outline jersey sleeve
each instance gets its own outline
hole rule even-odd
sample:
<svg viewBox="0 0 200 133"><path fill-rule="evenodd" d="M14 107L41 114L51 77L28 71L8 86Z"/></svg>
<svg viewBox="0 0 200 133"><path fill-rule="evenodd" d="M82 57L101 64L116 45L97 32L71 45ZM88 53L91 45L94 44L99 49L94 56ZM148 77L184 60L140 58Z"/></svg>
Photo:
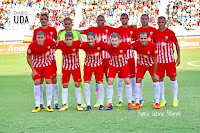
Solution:
<svg viewBox="0 0 200 133"><path fill-rule="evenodd" d="M54 40L57 40L57 32L55 28L54 29Z"/></svg>
<svg viewBox="0 0 200 133"><path fill-rule="evenodd" d="M61 41L57 43L55 47L55 49L61 49L62 47L62 41Z"/></svg>
<svg viewBox="0 0 200 133"><path fill-rule="evenodd" d="M59 33L57 39L58 40L60 41L61 39L60 35L61 37L61 33Z"/></svg>
<svg viewBox="0 0 200 133"><path fill-rule="evenodd" d="M33 50L32 43L31 43L28 48L27 51L27 55L32 55L33 54Z"/></svg>
<svg viewBox="0 0 200 133"><path fill-rule="evenodd" d="M83 30L84 34L86 34L86 35L93 30L90 29L92 28L87 28L89 29Z"/></svg>
<svg viewBox="0 0 200 133"><path fill-rule="evenodd" d="M172 38L172 42L177 43L178 41L176 36L174 32L172 30L171 34Z"/></svg>

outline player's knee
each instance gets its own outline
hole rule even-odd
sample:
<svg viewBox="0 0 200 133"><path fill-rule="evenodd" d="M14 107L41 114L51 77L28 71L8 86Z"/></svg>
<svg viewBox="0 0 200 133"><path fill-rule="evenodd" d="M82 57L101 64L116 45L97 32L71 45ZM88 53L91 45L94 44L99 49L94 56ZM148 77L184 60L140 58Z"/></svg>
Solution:
<svg viewBox="0 0 200 133"><path fill-rule="evenodd" d="M108 85L113 85L113 81L108 80Z"/></svg>
<svg viewBox="0 0 200 133"><path fill-rule="evenodd" d="M98 84L103 84L103 82L101 81L97 81Z"/></svg>
<svg viewBox="0 0 200 133"><path fill-rule="evenodd" d="M76 82L75 85L76 88L80 87L80 82Z"/></svg>
<svg viewBox="0 0 200 133"><path fill-rule="evenodd" d="M57 83L57 78L55 76L52 80L52 83L55 84Z"/></svg>
<svg viewBox="0 0 200 133"><path fill-rule="evenodd" d="M164 80L164 78L159 78L159 82L165 81Z"/></svg>
<svg viewBox="0 0 200 133"><path fill-rule="evenodd" d="M38 80L34 80L34 84L36 85L40 85L41 83L41 79L36 79Z"/></svg>
<svg viewBox="0 0 200 133"><path fill-rule="evenodd" d="M51 84L52 82L52 80L50 79L46 79L46 84Z"/></svg>
<svg viewBox="0 0 200 133"><path fill-rule="evenodd" d="M63 83L63 88L68 88L68 83Z"/></svg>
<svg viewBox="0 0 200 133"><path fill-rule="evenodd" d="M84 81L84 83L86 83L90 84L90 81Z"/></svg>
<svg viewBox="0 0 200 133"><path fill-rule="evenodd" d="M129 78L125 78L127 79L124 79L124 81L126 85L130 85L131 83L131 82Z"/></svg>
<svg viewBox="0 0 200 133"><path fill-rule="evenodd" d="M175 81L176 79L176 77L170 77L171 82L172 81Z"/></svg>
<svg viewBox="0 0 200 133"><path fill-rule="evenodd" d="M142 79L141 78L137 78L136 81L136 83L141 83L142 81Z"/></svg>

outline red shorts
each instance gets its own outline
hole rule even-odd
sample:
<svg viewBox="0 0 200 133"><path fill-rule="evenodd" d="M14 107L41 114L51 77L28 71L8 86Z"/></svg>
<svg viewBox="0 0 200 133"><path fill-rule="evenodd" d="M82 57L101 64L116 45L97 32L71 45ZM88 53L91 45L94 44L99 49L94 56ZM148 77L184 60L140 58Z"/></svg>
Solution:
<svg viewBox="0 0 200 133"><path fill-rule="evenodd" d="M176 67L176 63L174 62L170 63L158 63L157 69L159 72L159 76L160 78L164 78L165 76L165 70L166 72L166 76L171 77L176 77L177 76Z"/></svg>
<svg viewBox="0 0 200 133"><path fill-rule="evenodd" d="M148 67L146 66L142 66L138 65L137 68L136 74L136 78L143 78L146 72L146 71L150 71L149 72L152 78L153 74L153 66ZM159 76L159 73L157 68L156 74Z"/></svg>
<svg viewBox="0 0 200 133"><path fill-rule="evenodd" d="M103 59L102 61L104 69L104 72L107 77L107 73L109 65L109 58L105 58L107 59Z"/></svg>
<svg viewBox="0 0 200 133"><path fill-rule="evenodd" d="M91 81L92 73L94 73L96 80L97 81L103 81L104 74L104 70L103 65L95 67L92 67L84 65L84 81Z"/></svg>
<svg viewBox="0 0 200 133"><path fill-rule="evenodd" d="M62 69L62 76L61 80L62 78L62 83L68 83L70 79L71 74L72 74L74 82L81 82L81 76L80 67L78 67L78 68L74 70L70 70Z"/></svg>
<svg viewBox="0 0 200 133"><path fill-rule="evenodd" d="M126 65L122 67L114 67L110 65L108 69L107 75L108 73L108 78L115 78L115 77L117 73L120 74L120 78L130 78L131 75L130 74L129 66L127 65Z"/></svg>
<svg viewBox="0 0 200 133"><path fill-rule="evenodd" d="M56 60L52 60L52 65L51 63L52 67L53 77L57 77L57 71Z"/></svg>
<svg viewBox="0 0 200 133"><path fill-rule="evenodd" d="M45 67L42 67L34 68L39 75L35 75L33 78L33 80L41 79L43 77L46 79L52 79L53 78L52 67L53 66L49 66Z"/></svg>
<svg viewBox="0 0 200 133"><path fill-rule="evenodd" d="M135 76L135 61L134 56L133 58L129 58L128 60L128 64L130 72L130 76L131 74L130 78L136 77ZM121 73L119 73L118 76L120 78L122 78Z"/></svg>

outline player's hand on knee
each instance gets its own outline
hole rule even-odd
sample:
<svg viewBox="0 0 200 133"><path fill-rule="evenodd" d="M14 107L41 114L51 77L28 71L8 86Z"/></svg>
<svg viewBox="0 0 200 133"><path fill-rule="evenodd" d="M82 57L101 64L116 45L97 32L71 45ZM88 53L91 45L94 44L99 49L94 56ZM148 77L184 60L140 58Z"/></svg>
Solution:
<svg viewBox="0 0 200 133"><path fill-rule="evenodd" d="M33 79L36 75L40 76L34 69L32 72L32 77Z"/></svg>
<svg viewBox="0 0 200 133"><path fill-rule="evenodd" d="M157 74L153 74L153 81L154 81L158 82L159 80L159 76Z"/></svg>

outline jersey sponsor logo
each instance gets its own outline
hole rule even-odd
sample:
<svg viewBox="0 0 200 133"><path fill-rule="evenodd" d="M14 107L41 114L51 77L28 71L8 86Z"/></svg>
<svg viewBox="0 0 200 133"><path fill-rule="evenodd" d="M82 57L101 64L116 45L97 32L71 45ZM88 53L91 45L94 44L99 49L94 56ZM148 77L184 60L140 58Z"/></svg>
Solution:
<svg viewBox="0 0 200 133"><path fill-rule="evenodd" d="M168 39L168 36L165 36L165 39Z"/></svg>
<svg viewBox="0 0 200 133"><path fill-rule="evenodd" d="M96 54L95 52L95 56L98 56L99 55L98 51Z"/></svg>
<svg viewBox="0 0 200 133"><path fill-rule="evenodd" d="M148 55L143 55L144 58L148 58Z"/></svg>
<svg viewBox="0 0 200 133"><path fill-rule="evenodd" d="M120 53L123 53L123 50L120 50Z"/></svg>
<svg viewBox="0 0 200 133"><path fill-rule="evenodd" d="M31 53L31 49L28 49L28 53L30 54Z"/></svg>
<svg viewBox="0 0 200 133"><path fill-rule="evenodd" d="M148 37L148 41L151 41L151 39L152 38Z"/></svg>
<svg viewBox="0 0 200 133"><path fill-rule="evenodd" d="M127 41L130 42L131 40L131 38L127 38Z"/></svg>
<svg viewBox="0 0 200 133"><path fill-rule="evenodd" d="M72 53L72 56L75 56L76 54L77 53Z"/></svg>
<svg viewBox="0 0 200 133"><path fill-rule="evenodd" d="M45 54L48 55L49 55L49 51Z"/></svg>
<svg viewBox="0 0 200 133"><path fill-rule="evenodd" d="M167 44L164 42L161 43L163 47L164 46Z"/></svg>
<svg viewBox="0 0 200 133"><path fill-rule="evenodd" d="M121 54L117 57L122 58L122 54Z"/></svg>
<svg viewBox="0 0 200 133"><path fill-rule="evenodd" d="M105 35L103 35L103 39L106 39L108 37Z"/></svg>

